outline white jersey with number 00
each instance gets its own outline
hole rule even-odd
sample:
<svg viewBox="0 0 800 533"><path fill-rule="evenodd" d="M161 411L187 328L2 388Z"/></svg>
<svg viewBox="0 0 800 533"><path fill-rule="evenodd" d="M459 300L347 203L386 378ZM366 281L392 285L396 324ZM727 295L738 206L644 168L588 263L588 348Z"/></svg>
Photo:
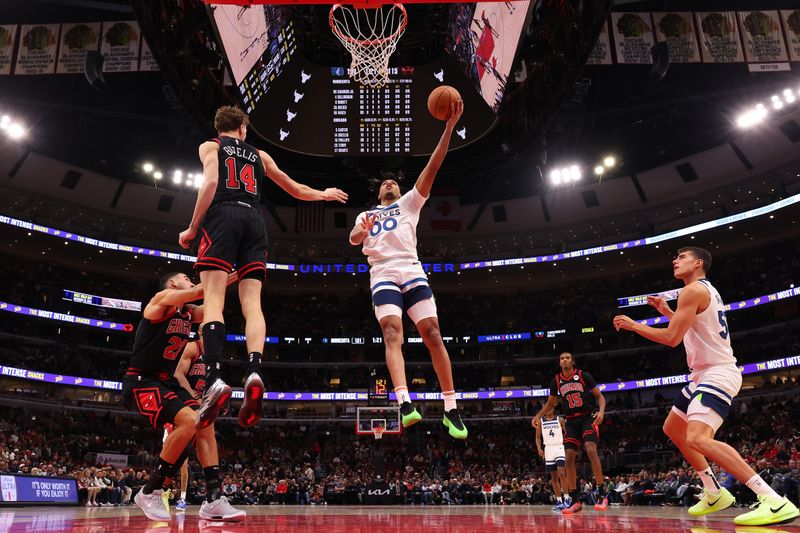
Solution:
<svg viewBox="0 0 800 533"><path fill-rule="evenodd" d="M696 315L694 321L684 336L683 340L689 368L695 371L711 366L726 364L736 364L730 340L730 335L724 305L722 299L717 291L707 279L701 279L696 282L708 290L710 297L709 306L702 312Z"/></svg>
<svg viewBox="0 0 800 533"><path fill-rule="evenodd" d="M545 446L562 445L563 443L563 435L561 426L558 418L554 418L551 420L541 419L541 423L543 442Z"/></svg>
<svg viewBox="0 0 800 533"><path fill-rule="evenodd" d="M377 214L375 221L363 242L362 251L367 256L369 265L375 265L392 259L409 259L413 261L418 261L416 228L419 221L420 211L427 199L419 193L415 186L390 206L379 206L369 211L360 213L356 220L356 226L360 225L367 215Z"/></svg>

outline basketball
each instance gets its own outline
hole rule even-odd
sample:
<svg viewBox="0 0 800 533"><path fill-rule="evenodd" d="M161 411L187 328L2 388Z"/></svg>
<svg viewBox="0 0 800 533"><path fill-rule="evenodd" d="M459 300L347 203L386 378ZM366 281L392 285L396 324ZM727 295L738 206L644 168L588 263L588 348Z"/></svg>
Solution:
<svg viewBox="0 0 800 533"><path fill-rule="evenodd" d="M449 117L451 110L451 104L461 99L459 92L454 88L443 84L432 91L428 98L428 110L435 118L442 121L446 121Z"/></svg>

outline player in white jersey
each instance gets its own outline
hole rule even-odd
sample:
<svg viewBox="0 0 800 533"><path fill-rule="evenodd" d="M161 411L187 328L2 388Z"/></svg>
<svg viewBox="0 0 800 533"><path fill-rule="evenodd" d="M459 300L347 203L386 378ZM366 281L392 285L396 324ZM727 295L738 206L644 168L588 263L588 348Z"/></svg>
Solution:
<svg viewBox="0 0 800 533"><path fill-rule="evenodd" d="M445 158L453 131L463 112L463 102L459 101L452 108L443 133L425 168L410 191L401 196L399 186L395 179L384 179L379 188L379 205L359 215L349 238L351 245L361 245L370 265L370 284L375 314L381 326L385 346L387 366L390 373L401 412L403 427L408 427L420 421L421 417L410 400L406 378L402 351L403 333L402 317L404 310L414 323L430 353L443 395L445 410L443 423L452 437L465 440L469 434L458 413L450 359L441 337L436 307L428 281L417 255L416 229L421 209L428 197L437 173Z"/></svg>
<svg viewBox="0 0 800 533"><path fill-rule="evenodd" d="M563 419L550 412L542 418L540 424L535 424L532 418L532 424L536 432L536 444L538 453L545 461L545 469L550 472L553 491L556 502L553 508L554 511L560 511L571 506L572 502L570 498L565 469L566 459L563 435L566 431ZM544 450L541 448L544 443Z"/></svg>
<svg viewBox="0 0 800 533"><path fill-rule="evenodd" d="M734 523L740 525L768 525L790 521L800 515L800 510L786 498L779 496L744 460L735 449L723 442L714 439L715 434L727 415L733 398L739 391L742 379L731 347L729 330L722 300L717 291L705 277L711 266L711 254L703 248L687 247L678 250L678 255L673 261L674 278L684 281L685 286L679 295L676 312L672 311L663 298L648 296L648 303L671 320L667 328L653 328L639 323L622 314L613 319L614 328L632 331L650 340L673 347L683 341L691 374L691 383L682 389L663 426L664 431L700 476L705 489L703 499L688 510L692 516L704 515L727 508L735 503L735 499L725 488L721 488L705 458L709 458L756 493L758 502L753 511L735 517Z"/></svg>

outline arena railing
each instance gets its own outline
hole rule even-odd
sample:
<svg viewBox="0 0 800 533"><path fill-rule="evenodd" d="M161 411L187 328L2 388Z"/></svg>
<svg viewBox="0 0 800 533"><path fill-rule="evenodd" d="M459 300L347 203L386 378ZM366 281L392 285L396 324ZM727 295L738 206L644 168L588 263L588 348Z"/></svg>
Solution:
<svg viewBox="0 0 800 533"><path fill-rule="evenodd" d="M0 377L7 377L53 384L117 391L122 391L122 383L118 381L64 375L0 365ZM347 392L264 392L263 399L271 401L368 401L367 391L349 391ZM604 392L623 392L653 388L664 388L689 383L689 374L626 380L598 384L599 389ZM508 400L545 397L549 395L549 388L525 389L466 391L457 393L457 400ZM755 374L800 366L800 354L771 360L740 365L739 369L743 375ZM441 392L411 392L411 400L428 401L442 400ZM243 399L243 390L235 390L232 398ZM394 393L389 393L389 400L395 400Z"/></svg>
<svg viewBox="0 0 800 533"><path fill-rule="evenodd" d="M561 335L595 333L595 328L586 326L568 330L566 327L552 330L536 330L532 332L511 332L492 334L460 336L443 336L444 344L476 344L527 341L537 339L551 339ZM83 317L47 310L38 309L0 301L0 311L37 318L65 322L73 324L130 333L134 331L134 326L129 323L122 323ZM333 345L342 344L346 345L383 344L383 337L311 337L302 335L265 337L265 344L308 345L312 344ZM731 303L725 305L725 311L734 312L800 296L800 287L791 287L784 290ZM665 324L670 320L666 317L662 316L639 320L641 324L652 325ZM227 342L245 343L245 334L227 334ZM409 344L423 344L422 337L408 337L404 340Z"/></svg>
<svg viewBox="0 0 800 533"><path fill-rule="evenodd" d="M770 204L743 212L650 237L572 251L548 255L503 259L494 259L453 263L423 263L423 267L428 271L437 272L450 272L541 263L550 263L605 253L622 251L638 247L651 245L689 235L694 234L765 215L796 204L800 201L800 194L796 194ZM0 214L0 224L4 224L103 249L192 263L196 261L195 256L142 247L109 242L77 234L66 230L53 228ZM317 274L340 273L344 274L367 273L369 269L365 263L345 263L301 264L267 263L268 270L286 271L305 274Z"/></svg>

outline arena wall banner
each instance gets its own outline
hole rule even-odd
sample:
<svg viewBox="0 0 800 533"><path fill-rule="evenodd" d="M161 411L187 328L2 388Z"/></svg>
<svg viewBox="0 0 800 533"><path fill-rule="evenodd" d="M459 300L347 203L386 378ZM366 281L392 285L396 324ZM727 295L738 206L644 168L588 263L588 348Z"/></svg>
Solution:
<svg viewBox="0 0 800 533"><path fill-rule="evenodd" d="M695 12L696 24L700 32L703 63L729 63L744 62L744 57L736 20L735 12Z"/></svg>
<svg viewBox="0 0 800 533"><path fill-rule="evenodd" d="M22 25L20 32L20 41L14 73L18 75L39 74L51 74L55 72L56 54L58 46L60 24L39 24L35 25Z"/></svg>
<svg viewBox="0 0 800 533"><path fill-rule="evenodd" d="M630 248L654 244L768 214L800 202L800 194L796 194L782 200L740 213L650 237L550 255L506 259L486 260L458 264L446 263L422 263L423 268L430 272L454 272L462 270L508 266L516 266L534 263L546 263L604 253L621 251ZM110 242L88 237L3 215L0 215L0 223L103 249L187 262L196 262L196 257L184 254ZM268 263L267 270L286 271L305 274L350 273L367 273L370 267L363 263L294 264Z"/></svg>
<svg viewBox="0 0 800 533"><path fill-rule="evenodd" d="M651 50L655 42L650 13L612 13L611 17L617 61L621 64L652 64L653 60Z"/></svg>
<svg viewBox="0 0 800 533"><path fill-rule="evenodd" d="M691 12L678 12L674 13L652 13L658 41L667 43L671 63L699 63L701 59L693 18Z"/></svg>
<svg viewBox="0 0 800 533"><path fill-rule="evenodd" d="M62 24L59 54L56 73L61 74L84 74L86 55L88 51L97 51L99 44L101 25L98 21L93 23Z"/></svg>
<svg viewBox="0 0 800 533"><path fill-rule="evenodd" d="M6 75L11 73L11 63L13 55L18 25L0 25L0 75Z"/></svg>
<svg viewBox="0 0 800 533"><path fill-rule="evenodd" d="M154 71L158 71L159 67L145 38L142 36L141 43L141 51L140 56L139 71L143 72Z"/></svg>
<svg viewBox="0 0 800 533"><path fill-rule="evenodd" d="M787 40L790 61L800 61L800 10L780 10L781 18L785 35Z"/></svg>
<svg viewBox="0 0 800 533"><path fill-rule="evenodd" d="M739 11L738 16L740 31L743 39L745 56L748 62L754 64L749 66L749 70L757 72L763 71L790 70L789 60L778 11Z"/></svg>
<svg viewBox="0 0 800 533"><path fill-rule="evenodd" d="M0 376L34 380L45 382L121 391L122 387L121 382L60 375L4 366L0 366ZM271 401L324 401L355 402L368 400L368 393L364 391L348 391L346 392L264 392L263 399ZM689 382L689 374L638 379L597 384L601 391L612 392L671 386ZM461 391L456 393L457 400L513 400L548 396L549 388L537 389L513 389L470 391ZM800 354L771 360L740 365L739 370L744 375L796 367L800 366ZM410 392L411 400L432 401L442 400L441 392ZM243 390L233 390L232 398L243 399ZM389 393L389 400L396 400L395 393Z"/></svg>
<svg viewBox="0 0 800 533"><path fill-rule="evenodd" d="M78 503L78 491L76 479L18 475L10 474L2 474L0 478L0 503L8 504L29 503L47 504L62 503L73 504Z"/></svg>
<svg viewBox="0 0 800 533"><path fill-rule="evenodd" d="M103 66L103 72L132 72L138 70L141 34L137 21L112 21L103 23L103 29L101 45L101 52L105 58Z"/></svg>
<svg viewBox="0 0 800 533"><path fill-rule="evenodd" d="M608 32L608 26L607 21L604 21L600 34L590 55L587 61L587 65L611 65L612 63L610 39Z"/></svg>

